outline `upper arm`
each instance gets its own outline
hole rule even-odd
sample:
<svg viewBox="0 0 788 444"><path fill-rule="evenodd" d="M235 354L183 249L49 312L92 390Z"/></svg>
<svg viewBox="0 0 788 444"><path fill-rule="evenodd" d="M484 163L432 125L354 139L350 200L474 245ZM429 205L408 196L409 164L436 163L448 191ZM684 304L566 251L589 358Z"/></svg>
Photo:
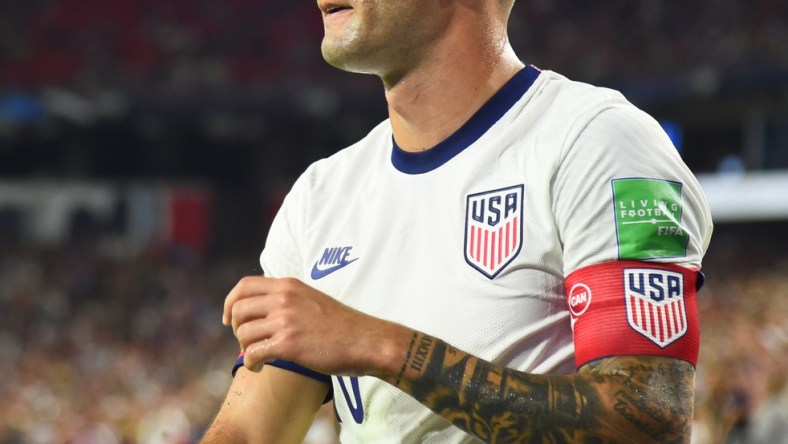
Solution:
<svg viewBox="0 0 788 444"><path fill-rule="evenodd" d="M227 395L213 423L207 432L203 442L208 443L236 442L243 443L301 443L305 436L329 390L328 384L298 373L272 366L266 365L259 373L252 372L243 367L239 368L228 391Z"/></svg>
<svg viewBox="0 0 788 444"><path fill-rule="evenodd" d="M631 438L632 442L679 443L690 441L693 410L695 368L691 364L683 360L665 357L632 355L604 358L587 363L579 369L579 375L598 379L605 389L599 390L601 402L607 405L605 411L611 412L608 422L617 426L623 435Z"/></svg>
<svg viewBox="0 0 788 444"><path fill-rule="evenodd" d="M562 243L566 294L572 317L577 367L594 360L614 356L649 355L683 359L694 364L697 358L699 339L696 292L701 282L699 271L711 231L711 221L706 200L696 180L655 120L630 105L618 104L603 110L590 119L566 152L554 179L553 194L556 223Z"/></svg>
<svg viewBox="0 0 788 444"><path fill-rule="evenodd" d="M566 150L551 184L555 221L563 248L563 271L565 276L582 267L614 260L642 260L680 265L689 268L699 268L712 231L712 222L707 202L698 182L657 122L645 113L630 106L621 105L603 110L587 122L583 130Z"/></svg>
<svg viewBox="0 0 788 444"><path fill-rule="evenodd" d="M277 364L264 366L258 373L244 368L242 356L234 369L234 378L223 403L204 439L203 443L301 443L325 399L331 384L309 375L309 370L299 367L295 371ZM261 265L266 275L274 277L288 277L302 278L302 264L298 233L302 232L302 219L304 202L305 174L293 185L271 225L265 247L260 258Z"/></svg>

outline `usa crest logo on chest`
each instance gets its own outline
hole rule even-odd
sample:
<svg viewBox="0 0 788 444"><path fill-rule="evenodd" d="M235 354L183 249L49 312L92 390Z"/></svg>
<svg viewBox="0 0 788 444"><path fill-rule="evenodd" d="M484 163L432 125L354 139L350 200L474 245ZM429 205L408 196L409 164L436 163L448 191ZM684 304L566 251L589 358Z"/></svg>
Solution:
<svg viewBox="0 0 788 444"><path fill-rule="evenodd" d="M524 185L520 184L514 186L467 195L466 206L465 231L465 246L464 251L466 262L489 279L493 279L510 264L520 251L522 246L523 203Z"/></svg>

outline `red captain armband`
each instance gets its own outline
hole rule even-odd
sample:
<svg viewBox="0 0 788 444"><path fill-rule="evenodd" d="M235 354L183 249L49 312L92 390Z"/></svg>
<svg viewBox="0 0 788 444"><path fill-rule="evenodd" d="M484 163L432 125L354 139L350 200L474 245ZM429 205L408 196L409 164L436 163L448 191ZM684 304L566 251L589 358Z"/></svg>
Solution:
<svg viewBox="0 0 788 444"><path fill-rule="evenodd" d="M564 285L568 306L570 310L575 349L575 362L577 369L591 361L605 357L629 355L646 355L676 358L690 362L694 367L697 363L700 336L697 303L697 288L702 282L700 271L674 265L629 261L616 261L589 266L576 270L567 277Z"/></svg>

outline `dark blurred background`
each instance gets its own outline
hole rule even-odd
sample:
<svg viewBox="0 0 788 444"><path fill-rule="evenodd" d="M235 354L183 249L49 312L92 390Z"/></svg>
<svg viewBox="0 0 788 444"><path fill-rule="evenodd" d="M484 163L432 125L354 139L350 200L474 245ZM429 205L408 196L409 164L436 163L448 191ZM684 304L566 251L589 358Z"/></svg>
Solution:
<svg viewBox="0 0 788 444"><path fill-rule="evenodd" d="M376 78L343 73L326 65L320 56L321 18L314 2L251 0L1 0L0 9L0 443L183 443L197 439L223 399L238 346L219 322L224 295L241 276L260 272L257 260L270 221L293 181L308 164L354 142L386 116L382 88ZM635 1L519 0L510 23L512 42L522 60L582 81L615 88L659 120L708 194L717 228L704 266L709 281L701 296L703 342L697 384L695 443L788 443L788 262L783 256L788 246L788 2L782 0ZM308 442L331 443L329 414L309 435Z"/></svg>

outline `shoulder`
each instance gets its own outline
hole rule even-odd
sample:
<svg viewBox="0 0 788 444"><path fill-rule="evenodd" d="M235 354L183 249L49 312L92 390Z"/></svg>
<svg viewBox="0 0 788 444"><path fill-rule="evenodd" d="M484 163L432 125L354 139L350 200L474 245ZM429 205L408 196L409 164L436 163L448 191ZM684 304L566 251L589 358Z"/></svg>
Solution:
<svg viewBox="0 0 788 444"><path fill-rule="evenodd" d="M372 173L390 156L391 140L391 132L389 120L385 120L372 129L367 135L355 143L340 150L330 156L316 161L309 165L297 179L284 202L291 205L298 201L307 205L324 195L331 195L338 190L352 188L354 184L358 182L360 175L366 175Z"/></svg>
<svg viewBox="0 0 788 444"><path fill-rule="evenodd" d="M307 189L321 188L342 182L347 178L367 169L376 167L380 160L390 154L391 142L391 128L388 120L383 120L364 137L355 143L342 149L330 156L313 162L301 175L296 182L296 186Z"/></svg>
<svg viewBox="0 0 788 444"><path fill-rule="evenodd" d="M624 131L642 125L659 127L652 118L626 99L622 93L613 89L573 80L555 72L547 70L542 72L534 86L533 97L524 104L526 110L531 110L530 116L535 115L540 128L550 135L550 139L558 144L554 153L561 160L592 123L596 127L605 125L604 131L612 136L618 130ZM620 122L615 119L600 119L600 116L610 114L624 115L629 117Z"/></svg>
<svg viewBox="0 0 788 444"><path fill-rule="evenodd" d="M625 97L617 90L580 81L574 80L554 71L544 70L538 80L538 87L548 93L557 102L563 102L563 104L574 104L573 108L581 110L587 110L604 103L628 103Z"/></svg>
<svg viewBox="0 0 788 444"><path fill-rule="evenodd" d="M609 107L622 106L636 108L618 91L613 89L570 79L553 71L546 70L542 72L536 85L538 93L549 104L550 108L562 112L567 116L584 117L588 118Z"/></svg>
<svg viewBox="0 0 788 444"><path fill-rule="evenodd" d="M620 154L634 154L642 160L666 157L676 161L677 155L672 143L657 120L631 102L619 91L609 88L572 80L552 71L544 71L540 86L547 105L543 105L553 117L555 130L560 124L560 132L563 136L559 156L562 160L580 141L582 145L593 144L598 151L597 155L606 154L615 158Z"/></svg>

